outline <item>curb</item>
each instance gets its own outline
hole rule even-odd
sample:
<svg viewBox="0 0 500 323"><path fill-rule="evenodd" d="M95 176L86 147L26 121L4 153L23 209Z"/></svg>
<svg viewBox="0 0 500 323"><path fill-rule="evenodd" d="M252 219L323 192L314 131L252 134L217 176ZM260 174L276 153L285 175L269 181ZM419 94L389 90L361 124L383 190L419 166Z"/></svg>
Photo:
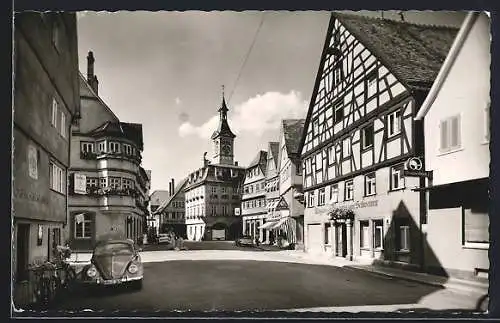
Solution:
<svg viewBox="0 0 500 323"><path fill-rule="evenodd" d="M367 269L357 266L351 265L347 265L343 267L355 271L365 272L376 275L398 279L430 286L439 287L443 289L451 289L457 291L469 291L467 292L474 291L480 293L488 293L488 287L483 288L483 286L474 286L471 284L464 284L449 282L449 281L442 283L404 276L396 275L398 274L387 273L379 271Z"/></svg>

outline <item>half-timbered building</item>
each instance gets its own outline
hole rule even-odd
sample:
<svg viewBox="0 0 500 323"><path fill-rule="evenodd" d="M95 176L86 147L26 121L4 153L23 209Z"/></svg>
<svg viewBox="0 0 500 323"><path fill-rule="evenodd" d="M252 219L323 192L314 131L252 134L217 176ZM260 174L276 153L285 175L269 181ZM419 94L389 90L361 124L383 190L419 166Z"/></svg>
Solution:
<svg viewBox="0 0 500 323"><path fill-rule="evenodd" d="M266 192L265 195L267 216L263 219L262 223L259 227L260 234L263 243L268 244L274 239L273 232L269 230L272 223L269 223L272 218L273 206L278 202L279 196L279 158L279 142L269 142L267 150L267 160L265 178L265 188Z"/></svg>
<svg viewBox="0 0 500 323"><path fill-rule="evenodd" d="M273 241L277 242L278 237L284 238L287 242L296 246L302 246L303 240L303 223L304 207L301 199L297 199L297 193L301 194L303 190L301 173L300 156L298 149L306 119L286 119L281 121L280 134L280 140L277 147L271 147L277 150L276 155L267 163L275 163L276 168L274 172L270 172L268 191L270 198L267 206L268 210L267 223L263 224L260 228L269 231Z"/></svg>
<svg viewBox="0 0 500 323"><path fill-rule="evenodd" d="M247 168L243 187L241 207L241 211L243 220L243 234L251 236L262 241L263 233L259 228L262 224L267 215L266 206L266 201L265 178L267 162L267 152L262 150L256 156L252 161Z"/></svg>
<svg viewBox="0 0 500 323"><path fill-rule="evenodd" d="M396 21L337 13L332 13L300 145L306 206L305 215L305 247L308 252L326 253L341 257L404 263L418 265L422 259L420 226L425 219L421 213L421 195L410 188L421 186L422 179L403 176L404 163L409 157L423 154L423 136L421 123L415 122L414 117L430 88L447 54L456 34L456 29L441 26L419 25Z"/></svg>
<svg viewBox="0 0 500 323"><path fill-rule="evenodd" d="M179 236L186 237L185 208L185 200L184 189L188 180L184 177L176 187L175 182L173 178L169 183L168 196L153 213L154 215L158 216L159 222L159 233L165 233L172 232Z"/></svg>

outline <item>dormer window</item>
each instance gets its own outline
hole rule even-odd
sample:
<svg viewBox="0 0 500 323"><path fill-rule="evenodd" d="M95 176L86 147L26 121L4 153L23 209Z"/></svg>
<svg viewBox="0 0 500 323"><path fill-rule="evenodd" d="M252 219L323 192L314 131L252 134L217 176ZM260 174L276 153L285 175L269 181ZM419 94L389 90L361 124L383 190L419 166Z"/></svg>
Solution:
<svg viewBox="0 0 500 323"><path fill-rule="evenodd" d="M128 144L124 144L123 147L124 149L124 153L128 155L132 155L132 146Z"/></svg>
<svg viewBox="0 0 500 323"><path fill-rule="evenodd" d="M110 142L109 145L109 151L112 153L119 153L120 151L120 144L117 142Z"/></svg>

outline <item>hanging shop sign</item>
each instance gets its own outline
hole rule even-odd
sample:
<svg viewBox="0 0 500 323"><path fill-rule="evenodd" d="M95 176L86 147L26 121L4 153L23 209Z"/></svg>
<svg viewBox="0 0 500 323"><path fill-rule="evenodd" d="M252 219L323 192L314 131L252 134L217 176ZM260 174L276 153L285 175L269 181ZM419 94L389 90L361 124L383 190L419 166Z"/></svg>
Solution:
<svg viewBox="0 0 500 323"><path fill-rule="evenodd" d="M85 194L87 193L86 188L86 176L82 174L75 173L74 176L74 192L77 194Z"/></svg>
<svg viewBox="0 0 500 323"><path fill-rule="evenodd" d="M234 211L235 216L239 216L241 214L240 209L241 208L235 208Z"/></svg>
<svg viewBox="0 0 500 323"><path fill-rule="evenodd" d="M315 213L318 214L330 213L334 210L340 208L353 210L354 209L358 209L378 206L378 200L369 200L365 201L358 201L347 203L337 203L323 206L315 207Z"/></svg>
<svg viewBox="0 0 500 323"><path fill-rule="evenodd" d="M404 170L403 171L403 176L414 177L425 177L432 178L432 171L425 171L424 166L423 159L420 157L411 157L406 161Z"/></svg>

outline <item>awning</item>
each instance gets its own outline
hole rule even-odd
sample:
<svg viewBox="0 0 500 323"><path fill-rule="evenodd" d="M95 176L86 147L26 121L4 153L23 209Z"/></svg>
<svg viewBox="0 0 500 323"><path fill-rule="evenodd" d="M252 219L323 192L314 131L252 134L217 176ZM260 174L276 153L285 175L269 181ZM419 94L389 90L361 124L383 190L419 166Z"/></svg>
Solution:
<svg viewBox="0 0 500 323"><path fill-rule="evenodd" d="M269 221L271 222L267 222L264 224L259 226L258 229L267 229L272 226L273 226L278 222L276 221Z"/></svg>
<svg viewBox="0 0 500 323"><path fill-rule="evenodd" d="M285 224L288 218L283 218L281 219L276 223L270 229L276 229L280 227Z"/></svg>

